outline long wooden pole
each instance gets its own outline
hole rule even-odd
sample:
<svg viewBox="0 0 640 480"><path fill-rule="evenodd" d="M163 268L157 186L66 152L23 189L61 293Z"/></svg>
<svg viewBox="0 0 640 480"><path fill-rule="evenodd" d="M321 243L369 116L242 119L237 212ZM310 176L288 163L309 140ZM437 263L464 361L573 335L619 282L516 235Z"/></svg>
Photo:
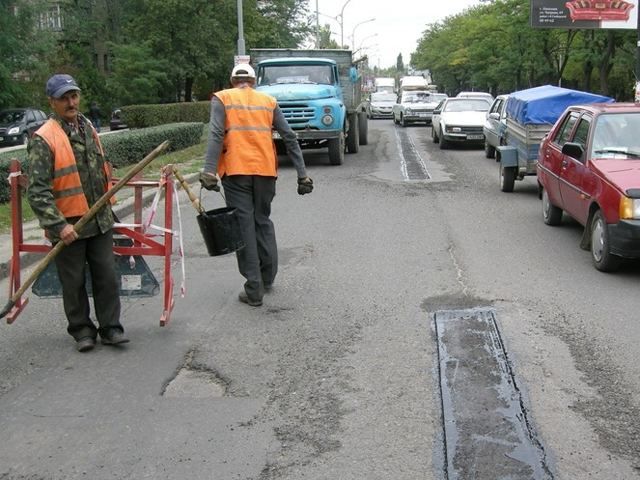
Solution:
<svg viewBox="0 0 640 480"><path fill-rule="evenodd" d="M74 224L74 230L78 232L95 216L98 211L106 205L115 194L154 159L167 149L169 142L165 141L157 147L142 160L137 164L110 189L98 199L98 201L82 216L78 222ZM17 301L45 269L50 262L54 259L65 246L64 241L59 241L47 254L34 269L30 275L15 293L14 293L0 313L0 319L7 315L15 305Z"/></svg>
<svg viewBox="0 0 640 480"><path fill-rule="evenodd" d="M172 168L172 172L180 184L187 194L194 208L201 214L207 213L206 212L202 205L200 201L195 195L190 188L188 184L184 178L174 165Z"/></svg>

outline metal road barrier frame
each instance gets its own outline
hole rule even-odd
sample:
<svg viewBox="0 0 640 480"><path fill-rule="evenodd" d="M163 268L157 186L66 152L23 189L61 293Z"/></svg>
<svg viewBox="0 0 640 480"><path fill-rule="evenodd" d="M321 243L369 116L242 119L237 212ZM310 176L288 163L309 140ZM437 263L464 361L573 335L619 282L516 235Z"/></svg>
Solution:
<svg viewBox="0 0 640 480"><path fill-rule="evenodd" d="M127 187L133 187L133 211L134 219L133 226L114 226L114 234L131 239L124 242L114 242L113 250L116 255L125 256L156 256L163 257L163 308L158 325L163 326L168 324L175 303L173 297L174 280L171 272L173 244L173 204L174 198L173 179L173 168L164 168L160 180L153 181L134 179L126 183ZM27 185L27 176L21 170L20 162L14 159L10 163L10 192L12 255L9 267L9 297L13 296L21 287L21 252L46 253L52 249L51 245L40 243L29 243L24 241L22 205L22 191ZM164 197L164 223L160 233L146 231L142 224L143 192L144 188L160 188ZM14 306L6 316L7 323L11 325L27 305L29 300L26 296L17 298Z"/></svg>

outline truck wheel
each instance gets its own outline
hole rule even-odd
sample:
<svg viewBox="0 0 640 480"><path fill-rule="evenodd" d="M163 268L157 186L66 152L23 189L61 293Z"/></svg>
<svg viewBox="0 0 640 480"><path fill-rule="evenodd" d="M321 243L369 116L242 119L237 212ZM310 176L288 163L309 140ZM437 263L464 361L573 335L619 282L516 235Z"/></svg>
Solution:
<svg viewBox="0 0 640 480"><path fill-rule="evenodd" d="M542 198L543 220L545 224L552 226L556 226L560 225L562 218L563 211L558 207L552 204L545 188L542 193Z"/></svg>
<svg viewBox="0 0 640 480"><path fill-rule="evenodd" d="M339 137L330 139L328 141L328 145L329 161L331 165L342 165L344 158L345 144L345 140L344 133L340 131Z"/></svg>
<svg viewBox="0 0 640 480"><path fill-rule="evenodd" d="M359 128L358 113L351 115L348 134L347 135L347 153L358 153L360 141L359 140Z"/></svg>
<svg viewBox="0 0 640 480"><path fill-rule="evenodd" d="M359 113L359 145L368 145L368 120L365 113L365 115Z"/></svg>
<svg viewBox="0 0 640 480"><path fill-rule="evenodd" d="M500 171L501 189L502 192L513 192L515 182L516 174L516 167L500 167Z"/></svg>
<svg viewBox="0 0 640 480"><path fill-rule="evenodd" d="M488 158L494 158L495 156L495 148L492 146L485 140L485 157Z"/></svg>
<svg viewBox="0 0 640 480"><path fill-rule="evenodd" d="M591 229L591 251L593 264L597 270L604 272L612 272L619 268L621 261L620 257L611 254L607 225L601 210L597 210L594 214L590 227Z"/></svg>

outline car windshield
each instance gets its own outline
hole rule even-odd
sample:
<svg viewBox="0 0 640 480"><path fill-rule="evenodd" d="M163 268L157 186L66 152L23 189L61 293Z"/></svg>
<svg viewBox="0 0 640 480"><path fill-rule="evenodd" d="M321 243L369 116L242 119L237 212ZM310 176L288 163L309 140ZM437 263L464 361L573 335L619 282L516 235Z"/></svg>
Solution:
<svg viewBox="0 0 640 480"><path fill-rule="evenodd" d="M594 156L601 157L618 158L623 157L632 158L636 158L640 157L640 138L638 134L640 130L640 112L635 113L607 114L600 115L597 119L593 131L592 151Z"/></svg>
<svg viewBox="0 0 640 480"><path fill-rule="evenodd" d="M371 96L371 102L394 102L395 104L396 99L396 95L387 93L373 93Z"/></svg>
<svg viewBox="0 0 640 480"><path fill-rule="evenodd" d="M305 83L316 84L327 84L331 85L335 83L332 65L267 65L260 69L257 81L258 86L277 84Z"/></svg>
<svg viewBox="0 0 640 480"><path fill-rule="evenodd" d="M21 110L9 110L0 112L0 124L10 124L22 121L24 118L25 112Z"/></svg>
<svg viewBox="0 0 640 480"><path fill-rule="evenodd" d="M490 107L490 102L486 100L482 99L477 99L466 98L453 100L448 101L444 107L443 111L448 112L480 111L488 111Z"/></svg>
<svg viewBox="0 0 640 480"><path fill-rule="evenodd" d="M426 92L411 92L413 93L404 94L402 98L402 103L415 103L428 102L429 100L430 94Z"/></svg>

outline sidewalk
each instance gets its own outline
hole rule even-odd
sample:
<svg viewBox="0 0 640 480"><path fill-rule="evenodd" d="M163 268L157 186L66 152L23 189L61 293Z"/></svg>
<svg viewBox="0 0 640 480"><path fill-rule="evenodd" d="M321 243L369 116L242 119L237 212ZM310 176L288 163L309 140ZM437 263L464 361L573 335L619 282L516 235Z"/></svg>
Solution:
<svg viewBox="0 0 640 480"><path fill-rule="evenodd" d="M118 200L113 209L120 220L124 222L127 217L133 214L134 210L133 188L124 187L115 195ZM13 244L11 231L0 235L0 280L6 279L9 275ZM23 241L27 243L45 243L45 239L43 231L39 226L37 220L27 222L23 223ZM21 255L21 270L33 265L43 258L43 254L23 252ZM150 187L143 190L143 207L149 204L153 199L158 189ZM185 179L190 185L198 180L198 173L185 175Z"/></svg>

